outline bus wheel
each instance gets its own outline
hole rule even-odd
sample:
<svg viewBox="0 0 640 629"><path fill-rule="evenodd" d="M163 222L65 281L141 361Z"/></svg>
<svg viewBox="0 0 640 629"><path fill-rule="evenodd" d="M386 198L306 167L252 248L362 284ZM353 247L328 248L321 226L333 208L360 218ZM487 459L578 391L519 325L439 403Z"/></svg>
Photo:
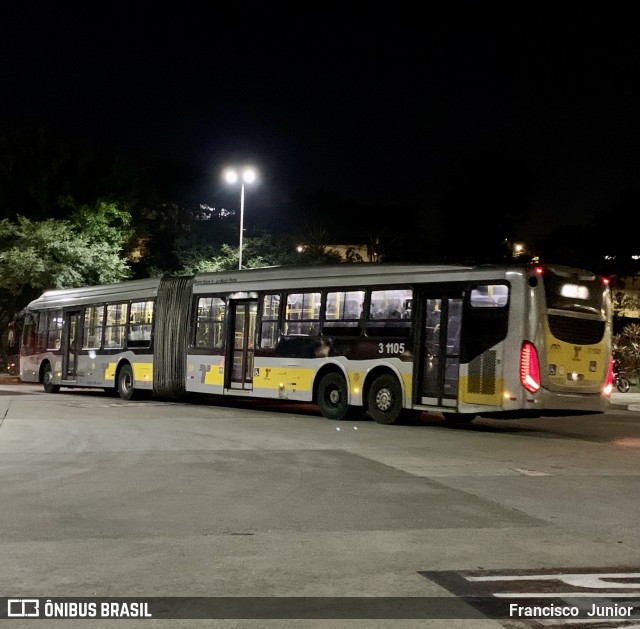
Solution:
<svg viewBox="0 0 640 629"><path fill-rule="evenodd" d="M369 391L368 400L368 411L372 418L378 423L387 425L396 423L402 414L402 393L400 385L396 377L389 374L384 374L377 377L373 382Z"/></svg>
<svg viewBox="0 0 640 629"><path fill-rule="evenodd" d="M44 391L48 393L58 393L60 390L60 385L53 384L53 372L50 364L48 362L43 369L43 374L42 379Z"/></svg>
<svg viewBox="0 0 640 629"><path fill-rule="evenodd" d="M337 373L329 373L324 376L320 382L318 388L318 403L322 414L326 419L339 420L345 419L349 411L348 400L348 391L346 382L343 376Z"/></svg>
<svg viewBox="0 0 640 629"><path fill-rule="evenodd" d="M122 367L118 373L117 384L117 391L121 399L129 401L134 398L136 393L134 386L133 372L130 365L127 364Z"/></svg>

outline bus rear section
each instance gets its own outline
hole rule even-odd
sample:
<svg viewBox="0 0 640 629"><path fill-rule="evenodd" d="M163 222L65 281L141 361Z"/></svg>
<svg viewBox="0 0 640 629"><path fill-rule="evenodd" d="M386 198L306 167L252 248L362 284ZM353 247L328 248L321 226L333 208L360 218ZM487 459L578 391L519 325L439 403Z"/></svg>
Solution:
<svg viewBox="0 0 640 629"><path fill-rule="evenodd" d="M553 414L553 411L585 412L604 412L608 407L611 389L612 323L612 308L608 282L592 273L566 267L549 265L536 267L528 282L533 296L533 307L538 313L536 326L531 335L531 342L524 340L520 368L522 385L526 391L526 408L540 409L543 414Z"/></svg>
<svg viewBox="0 0 640 629"><path fill-rule="evenodd" d="M606 281L590 272L561 266L537 266L523 265L501 271L496 269L495 275L477 273L464 284L444 283L437 287L423 286L417 300L419 312L416 354L419 358L414 379L414 407L443 413L446 419L455 422L467 422L478 416L503 419L549 415L604 411L608 408L610 390L611 326L611 309L609 289Z"/></svg>

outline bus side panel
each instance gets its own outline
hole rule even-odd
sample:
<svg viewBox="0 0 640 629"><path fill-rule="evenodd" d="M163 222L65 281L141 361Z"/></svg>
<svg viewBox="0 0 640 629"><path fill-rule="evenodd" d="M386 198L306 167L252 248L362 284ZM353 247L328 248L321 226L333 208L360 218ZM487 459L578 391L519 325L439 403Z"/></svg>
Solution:
<svg viewBox="0 0 640 629"><path fill-rule="evenodd" d="M41 353L26 355L21 355L20 360L20 379L24 382L38 383L40 376L40 369L42 364L46 359L52 366L54 383L59 383L61 379L61 369L62 359L61 355L50 352Z"/></svg>
<svg viewBox="0 0 640 629"><path fill-rule="evenodd" d="M501 407L505 385L502 368L503 364L502 357L504 344L501 343L475 357L469 364L460 364L459 401L463 404L484 405L496 407Z"/></svg>
<svg viewBox="0 0 640 629"><path fill-rule="evenodd" d="M221 395L224 391L224 363L225 359L224 355L187 354L186 381L186 392L217 394Z"/></svg>
<svg viewBox="0 0 640 629"><path fill-rule="evenodd" d="M325 363L325 359L287 359L272 357L255 358L254 366L253 389L256 396L262 397L288 399L302 401L311 401L313 394L313 382L319 366Z"/></svg>

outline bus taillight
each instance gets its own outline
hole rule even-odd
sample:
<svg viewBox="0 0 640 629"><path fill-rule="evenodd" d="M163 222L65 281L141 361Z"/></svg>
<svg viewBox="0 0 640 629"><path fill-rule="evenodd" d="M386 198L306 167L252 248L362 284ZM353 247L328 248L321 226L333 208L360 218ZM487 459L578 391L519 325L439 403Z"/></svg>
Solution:
<svg viewBox="0 0 640 629"><path fill-rule="evenodd" d="M604 396L608 397L612 394L614 384L613 367L613 359L610 359L609 364L606 381L604 386L602 392Z"/></svg>
<svg viewBox="0 0 640 629"><path fill-rule="evenodd" d="M520 380L523 387L531 393L537 392L540 388L540 371L537 351L534 345L528 341L524 341L521 348L520 365Z"/></svg>

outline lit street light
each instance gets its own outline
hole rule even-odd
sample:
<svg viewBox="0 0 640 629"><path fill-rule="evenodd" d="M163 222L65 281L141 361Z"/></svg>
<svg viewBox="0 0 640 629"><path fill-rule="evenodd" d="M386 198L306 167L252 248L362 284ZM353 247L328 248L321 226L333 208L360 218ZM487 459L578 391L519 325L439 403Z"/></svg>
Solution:
<svg viewBox="0 0 640 629"><path fill-rule="evenodd" d="M239 254L239 271L242 267L243 231L244 215L244 188L245 184L251 184L255 182L257 177L256 171L253 168L247 167L242 169L242 172L232 168L227 169L224 173L224 177L227 183L234 184L241 180L240 220Z"/></svg>

